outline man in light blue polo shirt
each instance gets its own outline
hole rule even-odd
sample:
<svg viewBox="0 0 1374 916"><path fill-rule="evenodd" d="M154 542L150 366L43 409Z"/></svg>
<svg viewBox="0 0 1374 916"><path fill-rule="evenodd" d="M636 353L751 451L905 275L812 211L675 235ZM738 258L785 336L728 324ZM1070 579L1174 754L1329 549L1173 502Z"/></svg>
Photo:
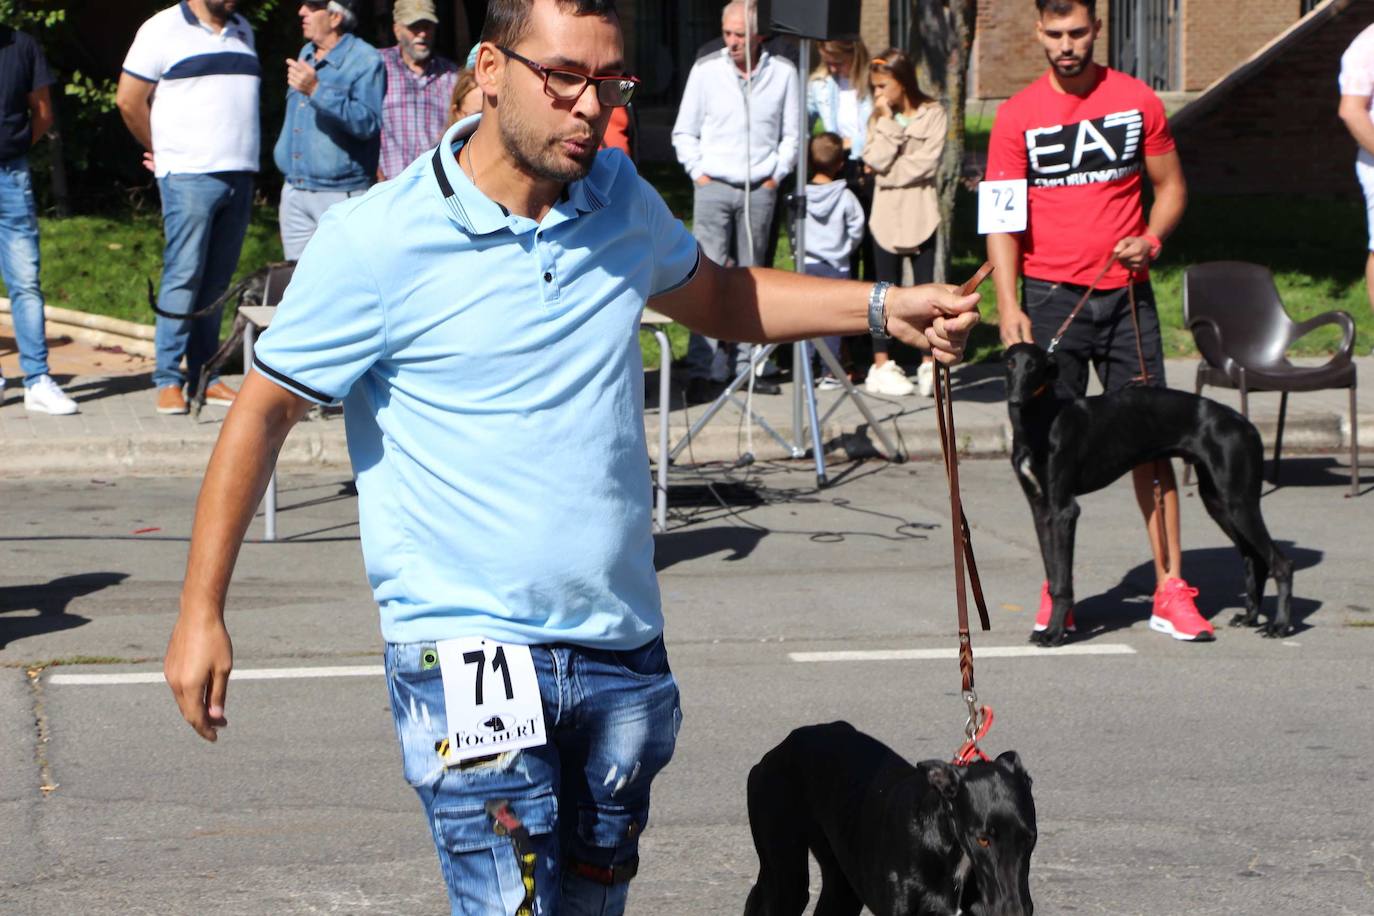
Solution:
<svg viewBox="0 0 1374 916"><path fill-rule="evenodd" d="M663 619L654 569L637 321L647 301L695 329L730 340L781 341L885 327L953 362L977 319L976 296L959 298L949 287L887 288L753 268L726 270L701 257L693 238L619 151L596 152L612 109L628 102L636 83L625 74L620 26L612 0L492 0L476 67L484 113L453 126L435 150L365 196L332 207L311 241L224 428L201 491L178 622L169 643L164 671L185 718L208 741L222 724L232 653L222 613L234 556L270 473L270 457L312 403L344 401L368 578L381 611L389 692L407 778L426 809L454 913L622 913L648 814L650 782L672 755L682 711L662 640Z"/></svg>

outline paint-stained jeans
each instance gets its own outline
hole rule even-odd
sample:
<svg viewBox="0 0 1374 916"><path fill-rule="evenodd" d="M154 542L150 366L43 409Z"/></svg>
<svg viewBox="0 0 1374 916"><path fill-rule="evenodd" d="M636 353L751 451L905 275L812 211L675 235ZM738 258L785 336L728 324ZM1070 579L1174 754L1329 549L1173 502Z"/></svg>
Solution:
<svg viewBox="0 0 1374 916"><path fill-rule="evenodd" d="M557 645L531 648L542 699L549 744L502 755L492 762L446 767L435 748L447 735L440 667L425 664L425 655L434 643L387 644L385 658L391 705L402 750L405 777L420 796L437 848L453 914L471 916L515 915L526 895L513 840L497 833L484 803L504 798L529 831L536 856L534 914L578 916L624 913L629 884L619 878L638 863L638 841L647 823L651 781L672 757L681 717L679 694L661 637L636 650L614 651ZM606 883L613 868L617 880Z"/></svg>

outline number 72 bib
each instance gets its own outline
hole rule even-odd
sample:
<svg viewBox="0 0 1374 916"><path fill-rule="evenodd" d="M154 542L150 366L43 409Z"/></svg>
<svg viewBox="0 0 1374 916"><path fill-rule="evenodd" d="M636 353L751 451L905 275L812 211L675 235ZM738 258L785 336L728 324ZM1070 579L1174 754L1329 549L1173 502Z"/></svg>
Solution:
<svg viewBox="0 0 1374 916"><path fill-rule="evenodd" d="M441 640L437 644L444 693L449 751L446 759L451 764L465 760L543 744L547 741L539 687L529 646L505 644L480 637Z"/></svg>

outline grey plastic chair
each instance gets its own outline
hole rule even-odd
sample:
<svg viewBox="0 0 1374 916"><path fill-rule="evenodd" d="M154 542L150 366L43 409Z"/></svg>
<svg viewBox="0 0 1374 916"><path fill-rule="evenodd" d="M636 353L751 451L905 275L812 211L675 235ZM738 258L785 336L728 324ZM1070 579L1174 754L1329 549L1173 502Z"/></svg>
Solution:
<svg viewBox="0 0 1374 916"><path fill-rule="evenodd" d="M1195 391L1200 395L1205 385L1239 390L1242 414L1248 416L1248 393L1277 390L1281 396L1274 452L1273 482L1277 484L1288 393L1344 388L1349 390L1350 456L1350 496L1358 495L1359 479L1356 401L1357 377L1353 354L1356 328L1350 315L1342 311L1330 311L1301 322L1294 322L1285 311L1269 269L1243 261L1210 262L1191 267L1185 272L1183 314L1185 323L1193 335L1203 360L1198 366ZM1296 366L1285 355L1295 341L1324 324L1336 324L1344 330L1339 350L1327 363L1317 366Z"/></svg>

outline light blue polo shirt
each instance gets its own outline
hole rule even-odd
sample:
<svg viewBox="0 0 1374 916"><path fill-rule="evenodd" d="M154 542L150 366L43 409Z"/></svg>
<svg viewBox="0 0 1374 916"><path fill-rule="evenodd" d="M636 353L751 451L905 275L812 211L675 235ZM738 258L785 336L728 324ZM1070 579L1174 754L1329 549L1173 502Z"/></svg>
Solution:
<svg viewBox="0 0 1374 916"><path fill-rule="evenodd" d="M343 399L349 449L357 480L362 547L387 642L415 642L476 635L523 644L559 642L624 649L642 645L662 631L662 615L653 559L650 482L643 422L643 378L637 326L647 299L685 284L696 274L697 242L621 152L602 151L586 179L573 183L540 223L510 214L475 188L455 162L453 144L472 134L475 116L450 128L437 150L363 196L337 204L327 212L299 263L273 322L256 347L255 369L294 393L320 403Z"/></svg>

